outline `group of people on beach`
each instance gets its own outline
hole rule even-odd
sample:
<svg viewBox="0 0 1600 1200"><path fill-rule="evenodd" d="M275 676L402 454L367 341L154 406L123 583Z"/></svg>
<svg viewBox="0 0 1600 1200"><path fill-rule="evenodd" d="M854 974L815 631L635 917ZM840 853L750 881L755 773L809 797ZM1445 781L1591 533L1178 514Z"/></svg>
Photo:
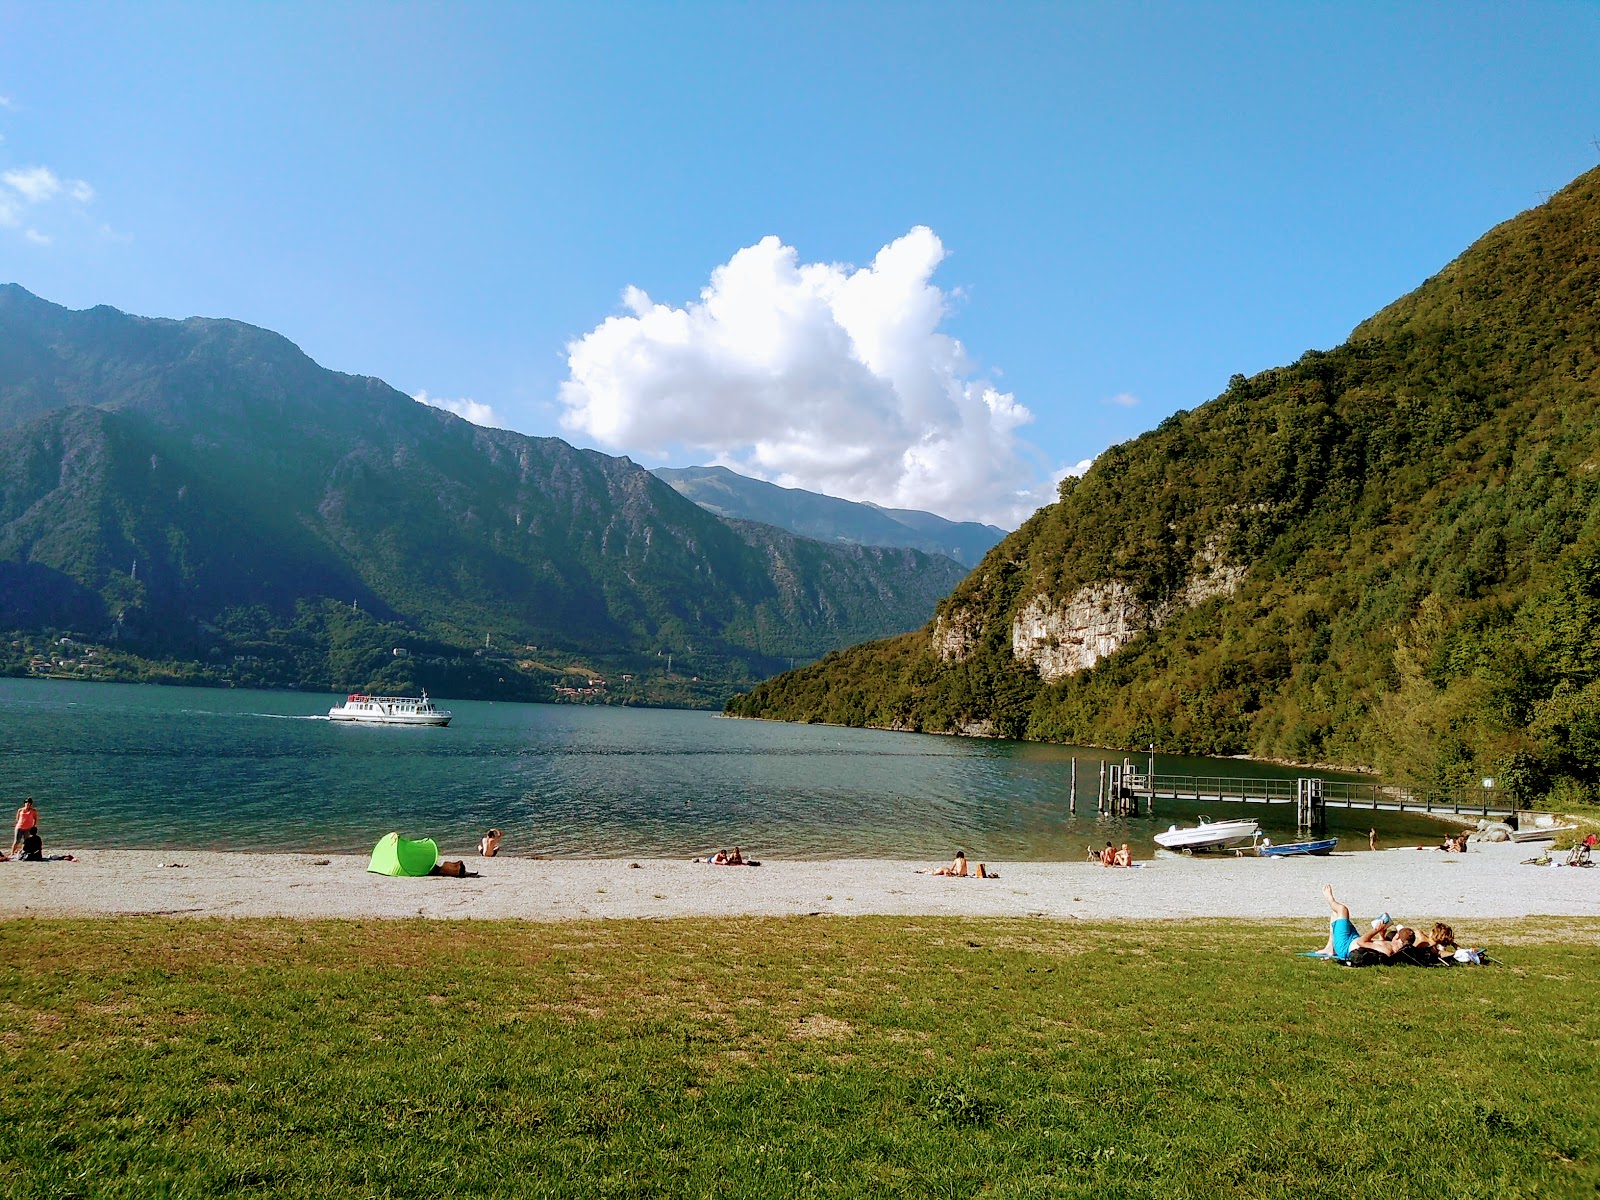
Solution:
<svg viewBox="0 0 1600 1200"><path fill-rule="evenodd" d="M1422 964L1454 957L1457 948L1453 928L1443 922L1436 922L1425 932L1394 922L1387 912L1372 920L1367 931L1360 931L1352 920L1348 906L1336 900L1331 883L1324 885L1323 893L1331 912L1329 937L1324 946L1313 954L1346 962L1401 960Z"/></svg>
<svg viewBox="0 0 1600 1200"><path fill-rule="evenodd" d="M1133 858L1129 844L1125 843L1121 845L1120 849L1115 848L1112 842L1108 841L1103 850L1096 852L1092 846L1087 848L1087 856L1090 861L1096 861L1106 867L1133 867Z"/></svg>

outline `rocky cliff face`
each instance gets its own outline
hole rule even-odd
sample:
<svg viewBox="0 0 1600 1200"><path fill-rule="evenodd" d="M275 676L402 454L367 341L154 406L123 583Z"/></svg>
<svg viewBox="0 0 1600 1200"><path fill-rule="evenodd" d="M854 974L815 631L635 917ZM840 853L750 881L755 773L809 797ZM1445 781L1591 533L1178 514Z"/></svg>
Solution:
<svg viewBox="0 0 1600 1200"><path fill-rule="evenodd" d="M940 617L936 620L931 639L932 648L940 660L947 663L964 661L976 646L983 634L984 626L981 614L969 608L960 608Z"/></svg>
<svg viewBox="0 0 1600 1200"><path fill-rule="evenodd" d="M1012 625L1012 653L1018 661L1030 661L1042 680L1049 682L1086 670L1142 633L1159 627L1174 615L1215 597L1233 595L1244 575L1244 568L1206 564L1166 601L1153 605L1142 603L1128 586L1115 582L1087 585L1059 604L1041 594L1018 610Z"/></svg>
<svg viewBox="0 0 1600 1200"><path fill-rule="evenodd" d="M1046 595L1037 596L1018 611L1012 623L1011 637L1013 658L1030 661L1042 679L1050 681L1085 670L1155 624L1154 610L1138 601L1131 589L1118 582L1087 585L1059 604Z"/></svg>
<svg viewBox="0 0 1600 1200"><path fill-rule="evenodd" d="M1221 565L1210 547L1181 588L1164 601L1154 604L1141 601L1130 587L1114 580L1086 585L1061 602L1041 593L1021 606L1014 617L1011 630L1012 655L1018 662L1029 662L1042 680L1050 682L1084 671L1146 631L1158 628L1175 614L1216 597L1234 594L1243 578L1245 567ZM983 634L980 614L968 609L959 609L940 617L932 633L932 648L942 662L964 662Z"/></svg>

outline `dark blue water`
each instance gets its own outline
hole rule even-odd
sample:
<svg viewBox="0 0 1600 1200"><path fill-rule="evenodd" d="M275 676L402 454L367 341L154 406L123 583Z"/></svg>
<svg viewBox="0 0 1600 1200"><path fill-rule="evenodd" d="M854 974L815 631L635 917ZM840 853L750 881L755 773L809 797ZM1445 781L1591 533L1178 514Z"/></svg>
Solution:
<svg viewBox="0 0 1600 1200"><path fill-rule="evenodd" d="M1156 820L1099 818L1094 812L1100 760L1121 762L1123 755L1066 747L734 720L697 712L437 700L456 714L448 729L355 727L325 720L332 695L0 679L0 803L35 797L47 846L365 851L387 830L437 838L447 851L466 851L490 825L504 828L508 853L562 856L687 856L736 843L757 856L794 859L879 857L944 859L956 848L989 860L1079 859L1088 845L1127 841L1147 853L1154 833L1203 810L1166 804ZM1248 763L1156 756L1158 772L1289 777L1296 771ZM1275 840L1291 840L1293 807L1212 807L1209 816L1257 816ZM1438 828L1421 818L1388 816L1378 821L1386 839L1434 837ZM1329 812L1331 830L1355 849L1375 814ZM1078 815L1067 815L1072 758L1078 762Z"/></svg>

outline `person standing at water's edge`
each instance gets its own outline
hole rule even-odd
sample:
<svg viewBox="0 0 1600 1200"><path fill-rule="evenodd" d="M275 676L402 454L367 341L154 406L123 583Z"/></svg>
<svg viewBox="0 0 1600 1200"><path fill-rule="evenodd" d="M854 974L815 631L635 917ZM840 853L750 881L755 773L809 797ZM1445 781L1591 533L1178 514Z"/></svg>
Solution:
<svg viewBox="0 0 1600 1200"><path fill-rule="evenodd" d="M32 798L28 797L17 811L15 820L14 835L11 853L16 854L25 834L31 831L36 832L38 828L38 815L36 807Z"/></svg>

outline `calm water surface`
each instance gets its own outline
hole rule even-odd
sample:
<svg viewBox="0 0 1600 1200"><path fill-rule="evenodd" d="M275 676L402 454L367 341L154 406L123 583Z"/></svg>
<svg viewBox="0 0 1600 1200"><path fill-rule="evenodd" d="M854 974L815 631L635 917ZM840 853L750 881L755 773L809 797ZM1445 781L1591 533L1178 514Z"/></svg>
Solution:
<svg viewBox="0 0 1600 1200"><path fill-rule="evenodd" d="M755 855L794 859L841 857L948 858L956 847L989 861L1079 859L1087 845L1126 841L1148 854L1154 833L1203 811L1194 805L1162 805L1155 820L1099 818L1093 809L1101 759L1120 762L1122 754L1064 747L737 720L682 711L439 700L456 715L447 729L360 728L326 720L334 695L0 679L0 803L36 797L47 848L124 847L365 852L387 830L436 838L446 850L465 852L490 825L504 828L508 853L562 856L686 856L737 843ZM1437 838L1439 827L1420 817L1329 811L1330 830L1353 850L1374 821L1389 843ZM1158 772L1293 777L1296 771L1241 762L1157 756ZM1207 807L1208 816L1257 816L1276 841L1293 840L1293 807ZM1073 757L1078 765L1078 814L1067 813Z"/></svg>

